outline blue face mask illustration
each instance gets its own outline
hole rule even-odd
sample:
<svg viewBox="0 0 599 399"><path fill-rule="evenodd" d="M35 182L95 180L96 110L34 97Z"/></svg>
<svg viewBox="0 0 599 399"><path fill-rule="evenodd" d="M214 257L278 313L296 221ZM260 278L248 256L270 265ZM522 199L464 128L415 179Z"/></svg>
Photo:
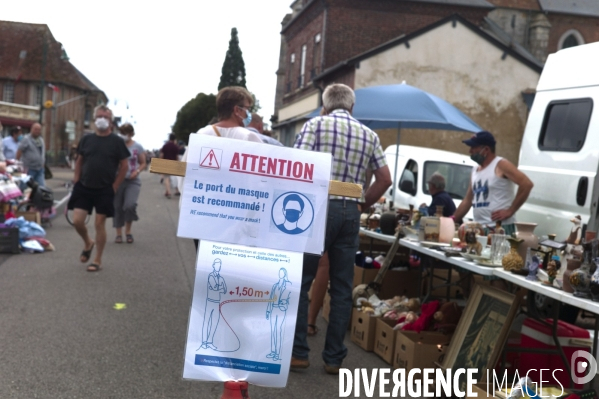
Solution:
<svg viewBox="0 0 599 399"><path fill-rule="evenodd" d="M252 119L252 115L250 111L248 110L246 110L246 115L247 115L245 119L242 120L244 127L246 127L250 124Z"/></svg>
<svg viewBox="0 0 599 399"><path fill-rule="evenodd" d="M285 217L288 221L293 223L298 221L301 216L301 211L293 209L289 209L285 211Z"/></svg>

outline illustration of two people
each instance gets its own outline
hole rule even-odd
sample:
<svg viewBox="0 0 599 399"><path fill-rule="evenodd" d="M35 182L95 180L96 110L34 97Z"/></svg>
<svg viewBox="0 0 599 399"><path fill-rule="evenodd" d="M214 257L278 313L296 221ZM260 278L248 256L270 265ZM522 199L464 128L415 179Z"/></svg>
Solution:
<svg viewBox="0 0 599 399"><path fill-rule="evenodd" d="M220 295L225 294L227 290L225 280L220 274L222 262L218 257L212 263L213 271L209 274L207 284L208 286L204 319L202 329L202 342L201 349L217 349L213 342L214 334L220 320Z"/></svg>
<svg viewBox="0 0 599 399"><path fill-rule="evenodd" d="M279 271L279 281L273 285L266 311L266 319L270 320L271 332L271 352L266 356L274 361L281 360L281 350L283 338L285 317L289 304L290 292L286 292L286 287L289 282L286 269L282 267ZM213 341L214 335L220 320L220 310L221 294L225 294L227 290L225 280L220 274L222 262L218 257L212 263L213 271L209 274L207 283L208 287L202 331L202 343L199 349L207 349L218 350Z"/></svg>
<svg viewBox="0 0 599 399"><path fill-rule="evenodd" d="M271 351L266 357L276 361L281 360L281 350L284 332L284 323L287 310L289 306L289 302L290 292L285 292L286 290L287 283L290 283L287 277L287 271L284 267L279 270L279 281L273 285L270 296L270 300L268 303L266 313L266 319L270 320L271 332Z"/></svg>

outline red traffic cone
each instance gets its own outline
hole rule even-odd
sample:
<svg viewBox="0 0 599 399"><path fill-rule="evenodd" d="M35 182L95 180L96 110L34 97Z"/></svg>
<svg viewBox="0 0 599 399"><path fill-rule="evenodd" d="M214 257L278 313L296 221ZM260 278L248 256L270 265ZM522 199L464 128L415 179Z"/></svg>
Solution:
<svg viewBox="0 0 599 399"><path fill-rule="evenodd" d="M248 382L244 381L228 381L224 383L224 390L221 399L250 399L248 389L249 391L249 386Z"/></svg>

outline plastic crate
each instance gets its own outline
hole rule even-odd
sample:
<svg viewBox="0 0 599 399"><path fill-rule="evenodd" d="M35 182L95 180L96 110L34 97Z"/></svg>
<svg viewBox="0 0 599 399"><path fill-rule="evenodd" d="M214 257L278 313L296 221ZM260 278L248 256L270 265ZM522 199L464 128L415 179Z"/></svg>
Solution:
<svg viewBox="0 0 599 399"><path fill-rule="evenodd" d="M10 227L0 227L0 253L7 253L18 254L20 253L19 244L19 229Z"/></svg>

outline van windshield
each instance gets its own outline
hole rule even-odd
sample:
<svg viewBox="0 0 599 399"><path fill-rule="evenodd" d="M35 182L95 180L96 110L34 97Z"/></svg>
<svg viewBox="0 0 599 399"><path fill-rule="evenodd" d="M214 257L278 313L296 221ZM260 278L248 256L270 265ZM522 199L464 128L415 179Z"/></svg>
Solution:
<svg viewBox="0 0 599 399"><path fill-rule="evenodd" d="M436 172L440 174L444 177L446 182L445 191L454 199L462 200L465 196L470 182L470 177L472 170L472 166L468 165L450 163L433 161L428 161L424 163L424 167L423 192L430 195L427 182L429 181L432 174Z"/></svg>

